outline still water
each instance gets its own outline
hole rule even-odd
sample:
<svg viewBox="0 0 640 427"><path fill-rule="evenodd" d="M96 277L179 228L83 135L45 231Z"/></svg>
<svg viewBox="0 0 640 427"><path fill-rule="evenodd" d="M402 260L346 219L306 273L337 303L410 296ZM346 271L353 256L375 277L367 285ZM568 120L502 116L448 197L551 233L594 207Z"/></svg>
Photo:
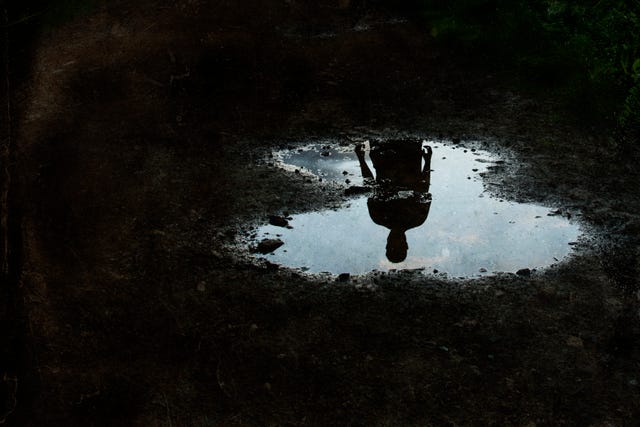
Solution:
<svg viewBox="0 0 640 427"><path fill-rule="evenodd" d="M301 149L274 153L282 166L315 175L319 179L345 182L349 186L357 186L365 193L353 198L343 208L296 215L289 220L290 229L266 224L258 230L257 239L278 238L285 244L264 257L271 262L311 272L320 272L361 274L375 270L386 271L393 269L422 269L426 273L444 273L456 277L467 277L500 272L514 272L523 268L544 268L571 254L571 244L581 235L578 225L553 212L549 207L511 202L495 198L484 189L481 174L503 162L489 153L426 141L425 142L367 143L358 148L311 145Z"/></svg>

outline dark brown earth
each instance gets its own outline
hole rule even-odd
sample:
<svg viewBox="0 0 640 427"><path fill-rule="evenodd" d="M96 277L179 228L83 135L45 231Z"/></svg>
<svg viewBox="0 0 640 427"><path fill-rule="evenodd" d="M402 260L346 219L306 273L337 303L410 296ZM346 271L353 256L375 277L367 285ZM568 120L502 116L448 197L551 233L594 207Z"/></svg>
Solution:
<svg viewBox="0 0 640 427"><path fill-rule="evenodd" d="M21 232L20 312L26 321L22 334L17 406L13 405L14 376L3 377L10 423L36 426L147 425L179 426L232 425L534 425L632 426L640 420L639 216L638 175L635 152L619 148L608 134L571 121L552 93L527 94L514 88L514 77L501 67L486 66L478 55L448 49L416 24L381 8L339 7L342 2L256 1L241 6L229 1L182 0L169 2L148 0L103 6L40 38L16 112L14 191ZM272 167L265 160L271 148L324 138L337 144L368 137L456 137L505 154L508 164L485 178L504 197L556 205L594 231L572 260L524 278L512 274L467 281L446 281L405 271L346 279L307 276L246 258L236 244L254 226L273 216L340 204L345 190Z"/></svg>

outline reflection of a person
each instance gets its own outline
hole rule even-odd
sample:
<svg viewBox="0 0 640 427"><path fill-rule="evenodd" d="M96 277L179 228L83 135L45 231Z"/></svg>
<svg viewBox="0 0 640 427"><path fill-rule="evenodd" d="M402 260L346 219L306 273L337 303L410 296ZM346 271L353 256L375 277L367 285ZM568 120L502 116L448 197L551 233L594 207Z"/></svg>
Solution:
<svg viewBox="0 0 640 427"><path fill-rule="evenodd" d="M370 217L377 224L383 226L391 230L387 239L386 252L387 259L395 264L406 260L408 247L405 232L410 229L422 225L428 217L432 196L428 193L430 184L430 169L432 150L428 145L424 150L421 142L401 141L372 142L370 157L376 172L375 178L365 160L365 153L364 148L361 144L357 145L355 150L359 161L362 174L365 180L375 184L373 196L369 198L367 203ZM421 165L424 158L424 166Z"/></svg>

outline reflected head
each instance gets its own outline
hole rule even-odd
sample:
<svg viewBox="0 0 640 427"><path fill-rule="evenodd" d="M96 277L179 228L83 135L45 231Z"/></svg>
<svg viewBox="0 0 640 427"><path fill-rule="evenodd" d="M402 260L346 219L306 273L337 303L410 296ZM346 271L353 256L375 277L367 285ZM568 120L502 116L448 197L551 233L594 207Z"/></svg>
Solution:
<svg viewBox="0 0 640 427"><path fill-rule="evenodd" d="M392 229L389 234L387 241L386 250L386 255L388 260L393 263L399 263L405 260L407 256L408 246L405 235L405 231L400 229Z"/></svg>

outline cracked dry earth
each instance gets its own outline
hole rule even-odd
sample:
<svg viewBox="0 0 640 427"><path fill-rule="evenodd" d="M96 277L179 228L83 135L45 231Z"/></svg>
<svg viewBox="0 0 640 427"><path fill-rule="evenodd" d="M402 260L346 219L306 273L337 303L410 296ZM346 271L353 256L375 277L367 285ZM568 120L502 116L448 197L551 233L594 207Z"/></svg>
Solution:
<svg viewBox="0 0 640 427"><path fill-rule="evenodd" d="M638 275L640 223L636 153L616 146L608 134L559 119L566 114L551 94L527 95L509 87L509 77L438 43L412 21L383 9L340 6L344 3L259 0L241 8L229 2L192 1L146 1L104 5L42 37L34 53L30 77L22 90L17 145L17 190L22 216L22 294L27 321L25 375L17 420L26 425L565 425L610 426L635 425L640 417L640 333ZM589 235L572 259L527 277L508 274L465 280L445 280L408 271L366 274L339 281L335 277L307 275L250 258L236 243L270 216L339 206L348 200L341 185L314 181L270 165L268 154L275 148L320 140L335 144L370 138L424 138L459 138L506 157L506 164L483 177L485 186L500 197L557 206L579 219Z"/></svg>

